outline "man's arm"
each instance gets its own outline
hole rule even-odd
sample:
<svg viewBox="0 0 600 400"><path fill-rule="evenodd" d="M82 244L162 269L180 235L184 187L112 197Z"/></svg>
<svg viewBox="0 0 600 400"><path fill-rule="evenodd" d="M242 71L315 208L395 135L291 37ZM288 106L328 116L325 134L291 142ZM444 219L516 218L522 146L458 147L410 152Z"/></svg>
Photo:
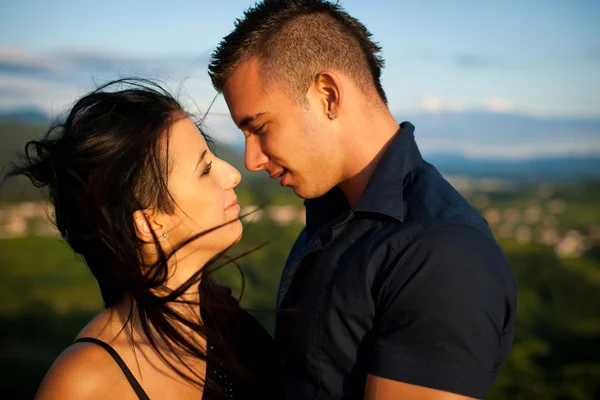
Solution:
<svg viewBox="0 0 600 400"><path fill-rule="evenodd" d="M366 396L368 400L398 398L438 398L442 399L483 398L491 385L511 345L514 316L516 309L516 287L513 275L502 251L491 238L474 228L457 225L432 227L392 261L382 273L381 282L374 295L378 315L372 332L374 337L368 369L369 376Z"/></svg>
<svg viewBox="0 0 600 400"><path fill-rule="evenodd" d="M469 400L474 398L430 388L414 385L379 377L369 374L367 380L365 390L365 400L443 400Z"/></svg>

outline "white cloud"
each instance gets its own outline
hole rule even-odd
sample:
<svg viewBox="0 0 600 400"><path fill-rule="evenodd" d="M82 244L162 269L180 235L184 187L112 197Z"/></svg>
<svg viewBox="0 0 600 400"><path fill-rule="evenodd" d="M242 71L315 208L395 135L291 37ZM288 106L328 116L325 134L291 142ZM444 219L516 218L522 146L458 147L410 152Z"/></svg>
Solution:
<svg viewBox="0 0 600 400"><path fill-rule="evenodd" d="M216 99L205 122L208 133L216 139L228 143L238 143L243 141L243 136L232 121L222 95L215 98L217 94L210 81L204 65L197 71L189 71L195 65L201 64L203 60L179 61L180 70L177 66L178 60L135 60L117 55L86 50L71 50L51 55L34 55L10 48L0 48L0 57L5 65L16 66L22 68L45 66L45 71L52 71L53 75L9 72L0 70L0 110L8 110L24 108L36 108L53 117L65 111L81 96L98 85L116 78L130 75L161 80L161 85L180 100L185 109L197 116L202 116L208 111L212 101ZM110 68L112 62L113 66L122 63L129 63L127 68ZM146 65L153 65L152 69L140 67ZM170 64L174 68L166 68L163 64ZM62 56L64 61L59 61Z"/></svg>
<svg viewBox="0 0 600 400"><path fill-rule="evenodd" d="M53 116L62 111L70 104L72 104L76 99L82 93L82 89L74 85L67 85L56 82L49 82L43 80L19 77L11 77L0 75L0 109L37 108Z"/></svg>
<svg viewBox="0 0 600 400"><path fill-rule="evenodd" d="M459 112L464 111L467 109L466 105L463 101L455 99L442 99L441 97L433 95L428 95L423 98L422 102L422 106L424 110L432 112L447 111Z"/></svg>
<svg viewBox="0 0 600 400"><path fill-rule="evenodd" d="M0 59L5 60L10 60L15 62L19 62L28 63L35 59L33 55L26 53L21 50L17 48L12 47L0 46Z"/></svg>
<svg viewBox="0 0 600 400"><path fill-rule="evenodd" d="M514 107L511 101L503 97L497 96L493 96L486 98L485 103L486 109L493 112L498 112L502 113L507 112L514 110Z"/></svg>
<svg viewBox="0 0 600 400"><path fill-rule="evenodd" d="M440 98L436 96L428 95L423 100L422 104L424 109L428 111L439 111L443 110L443 100Z"/></svg>
<svg viewBox="0 0 600 400"><path fill-rule="evenodd" d="M5 73L6 75L23 74L34 72L44 72L54 74L58 74L72 72L73 68L70 64L68 59L59 57L57 55L44 53L34 54L23 51L17 48L7 47L0 47L0 65L6 68L9 68L11 72Z"/></svg>
<svg viewBox="0 0 600 400"><path fill-rule="evenodd" d="M100 84L126 76L134 76L159 80L169 90L175 95L180 95L189 104L189 110L194 110L196 103L202 112L206 110L216 93L212 87L206 71L206 56L196 57L183 56L179 57L150 58L127 56L98 49L84 48L74 48L48 53L30 53L17 48L7 47L0 47L0 109L37 108L51 114L62 111L71 104L80 96ZM188 102L187 98L192 98L194 102Z"/></svg>
<svg viewBox="0 0 600 400"><path fill-rule="evenodd" d="M467 102L461 99L451 98L445 98L439 95L433 95L429 94L424 96L421 103L421 110L432 112L455 112L478 111L483 110L496 113L514 112L518 110L514 103L510 100L504 97L498 96L486 96L483 100Z"/></svg>

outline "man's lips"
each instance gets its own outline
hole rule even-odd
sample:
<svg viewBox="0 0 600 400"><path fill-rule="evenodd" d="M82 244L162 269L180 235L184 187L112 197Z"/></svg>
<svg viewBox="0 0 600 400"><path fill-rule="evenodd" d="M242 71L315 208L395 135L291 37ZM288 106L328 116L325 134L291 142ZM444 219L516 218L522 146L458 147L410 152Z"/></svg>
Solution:
<svg viewBox="0 0 600 400"><path fill-rule="evenodd" d="M276 173L270 173L269 175L271 179L278 179L288 170L284 169Z"/></svg>
<svg viewBox="0 0 600 400"><path fill-rule="evenodd" d="M269 173L270 178L273 179L281 179L280 181L280 185L285 187L285 183L288 171L285 167L284 169L276 173Z"/></svg>

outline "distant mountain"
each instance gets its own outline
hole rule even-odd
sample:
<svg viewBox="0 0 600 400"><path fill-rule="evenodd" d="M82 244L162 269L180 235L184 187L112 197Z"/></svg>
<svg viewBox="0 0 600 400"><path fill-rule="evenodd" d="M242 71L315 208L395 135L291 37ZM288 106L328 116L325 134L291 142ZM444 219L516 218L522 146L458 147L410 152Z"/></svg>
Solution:
<svg viewBox="0 0 600 400"><path fill-rule="evenodd" d="M559 118L555 117L537 117L514 114L479 112L454 113L450 112L404 114L395 116L398 121L408 120L416 126L415 138L423 153L456 153L472 159L527 159L543 157L562 157L575 155L600 155L600 118L582 117Z"/></svg>
<svg viewBox="0 0 600 400"><path fill-rule="evenodd" d="M491 159L487 160L471 159L464 156L452 153L434 153L432 154L424 154L424 159L432 164L442 173L448 175L460 175L479 178L490 177L512 180L525 181L573 180L577 179L600 178L600 156L568 156L540 157L522 160Z"/></svg>
<svg viewBox="0 0 600 400"><path fill-rule="evenodd" d="M20 109L2 110L0 112L0 119L7 121L19 122L26 123L41 123L50 121L50 116L38 109L32 108L18 108Z"/></svg>

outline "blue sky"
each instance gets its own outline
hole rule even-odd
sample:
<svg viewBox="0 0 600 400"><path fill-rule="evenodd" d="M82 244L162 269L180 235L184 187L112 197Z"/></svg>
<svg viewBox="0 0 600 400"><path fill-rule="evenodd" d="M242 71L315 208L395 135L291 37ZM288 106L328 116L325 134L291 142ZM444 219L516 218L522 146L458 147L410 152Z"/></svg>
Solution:
<svg viewBox="0 0 600 400"><path fill-rule="evenodd" d="M600 23L600 1L590 0L571 1L535 0L524 1L458 0L453 1L345 0L341 4L368 27L382 47L386 63L383 79L391 110L401 119L405 115L485 112L511 114L540 118L570 117L587 119L600 117ZM192 106L205 110L215 94L205 71L208 57L221 38L232 29L234 20L253 2L245 0L194 1L112 1L4 0L0 6L0 109L34 106L52 113L61 111L78 96L97 83L123 75L133 74L163 79L174 91L179 89ZM220 113L227 113L224 100L217 99L212 128L225 139L235 140L237 133ZM600 152L598 134L592 140Z"/></svg>

